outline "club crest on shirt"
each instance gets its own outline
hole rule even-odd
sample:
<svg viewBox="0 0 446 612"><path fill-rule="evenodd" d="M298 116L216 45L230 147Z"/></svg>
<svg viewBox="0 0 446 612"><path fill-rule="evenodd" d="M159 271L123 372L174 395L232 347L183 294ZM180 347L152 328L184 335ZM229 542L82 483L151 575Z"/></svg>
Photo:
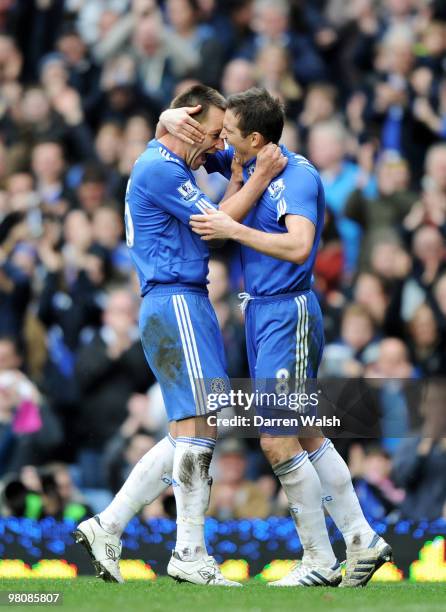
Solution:
<svg viewBox="0 0 446 612"><path fill-rule="evenodd" d="M255 170L255 163L253 163L247 168L247 172L248 176L252 176Z"/></svg>
<svg viewBox="0 0 446 612"><path fill-rule="evenodd" d="M197 196L198 192L198 190L192 183L192 181L188 180L179 187L178 186L178 191L183 199L187 201L191 200L192 199Z"/></svg>
<svg viewBox="0 0 446 612"><path fill-rule="evenodd" d="M280 178L270 184L268 188L268 192L272 199L277 199L281 194L285 188L285 186L283 178Z"/></svg>

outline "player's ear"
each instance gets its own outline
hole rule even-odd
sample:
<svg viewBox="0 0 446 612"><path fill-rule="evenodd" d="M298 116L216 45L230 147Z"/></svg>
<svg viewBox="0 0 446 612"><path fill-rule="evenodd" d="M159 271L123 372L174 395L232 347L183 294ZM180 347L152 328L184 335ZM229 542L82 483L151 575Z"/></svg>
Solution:
<svg viewBox="0 0 446 612"><path fill-rule="evenodd" d="M258 132L252 132L250 136L251 140L251 146L254 148L261 148L263 145L263 136Z"/></svg>

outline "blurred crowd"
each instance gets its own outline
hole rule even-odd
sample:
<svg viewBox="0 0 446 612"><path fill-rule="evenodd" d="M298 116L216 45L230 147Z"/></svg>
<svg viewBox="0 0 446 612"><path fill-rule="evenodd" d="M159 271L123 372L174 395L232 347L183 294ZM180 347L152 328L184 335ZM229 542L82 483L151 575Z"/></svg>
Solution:
<svg viewBox="0 0 446 612"><path fill-rule="evenodd" d="M389 381L379 389L380 411L372 439L334 440L350 465L362 504L371 517L437 518L446 514L446 388L441 379L446 373L446 3L440 0L39 0L0 0L0 452L1 506L3 514L79 518L104 506L142 455L165 434L167 425L160 391L144 359L138 335L138 288L123 236L123 200L131 167L154 133L158 116L171 98L195 82L204 82L229 95L257 85L265 87L285 103L286 121L282 142L290 149L308 156L321 172L328 203L324 233L316 264L315 287L323 309L327 344L320 373L327 377L372 378ZM222 518L287 514L286 503L254 440L238 440L229 436L221 441L216 457L210 514ZM242 316L235 297L242 288L237 249L229 244L210 263L209 292L224 336L230 377L247 377ZM196 173L200 186L217 201L224 192L225 180L202 171ZM433 381L414 407L406 396L401 380ZM170 494L144 510L144 516L171 515L175 508ZM415 427L414 411L422 424Z"/></svg>

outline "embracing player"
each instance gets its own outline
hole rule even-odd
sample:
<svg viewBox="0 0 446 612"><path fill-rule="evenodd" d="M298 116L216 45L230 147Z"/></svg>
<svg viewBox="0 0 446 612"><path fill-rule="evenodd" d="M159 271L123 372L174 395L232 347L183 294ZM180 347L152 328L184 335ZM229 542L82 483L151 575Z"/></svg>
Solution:
<svg viewBox="0 0 446 612"><path fill-rule="evenodd" d="M199 144L188 144L169 133L152 141L134 165L127 189L125 211L127 244L139 277L143 299L140 314L140 334L146 358L160 385L170 424L170 433L146 454L136 466L110 505L97 516L81 523L75 532L76 541L84 545L91 556L98 575L106 581L123 582L119 567L122 532L130 519L172 484L177 508L177 540L168 568L168 574L178 580L207 585L242 586L236 582L225 579L213 558L207 554L204 536L204 516L208 506L211 482L209 470L217 432L206 420L208 383L216 379L225 385L227 378L223 343L217 320L209 301L206 289L209 253L208 244L192 231L189 224L191 215L215 209L215 204L198 188L192 171L198 169L212 153L225 150L221 135L226 102L218 92L208 87L197 85L175 99L172 108L201 106L196 118L203 134ZM248 210L259 198L273 177L282 171L288 161L275 146L267 146L260 155L256 170L248 182L237 193L227 192L223 206L229 213Z"/></svg>
<svg viewBox="0 0 446 612"><path fill-rule="evenodd" d="M195 232L205 240L230 239L240 242L246 294L246 338L251 377L255 380L293 378L297 381L316 378L323 350L323 321L318 301L312 290L312 272L323 226L325 201L323 188L318 172L308 160L281 147L289 162L283 172L272 181L258 202L247 215L243 224L236 221L244 217L220 210L192 217L191 224ZM296 525L304 551L303 560L288 575L270 586L337 586L341 581L341 570L330 545L321 508L321 501L343 535L347 551L347 568L341 586L364 586L383 563L391 558L391 550L388 544L371 529L364 516L353 488L348 467L329 440L322 436L299 439L296 434L278 435L267 429L261 432L261 445L288 498L290 511ZM208 172L218 171L230 179L230 189L232 193L241 188L256 169L258 152L268 143L278 143L282 133L284 118L282 106L264 90L253 89L229 98L222 135L230 146L207 160L206 165ZM178 118L185 120L184 114L168 111L160 118L170 129L178 129ZM234 155L242 166L242 174L231 173Z"/></svg>

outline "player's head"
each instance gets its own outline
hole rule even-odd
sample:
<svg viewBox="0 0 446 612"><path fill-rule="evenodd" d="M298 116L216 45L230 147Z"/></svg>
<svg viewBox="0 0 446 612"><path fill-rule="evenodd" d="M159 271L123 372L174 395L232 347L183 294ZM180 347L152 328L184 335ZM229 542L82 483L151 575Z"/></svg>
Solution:
<svg viewBox="0 0 446 612"><path fill-rule="evenodd" d="M282 103L270 95L266 89L252 88L242 93L230 96L228 100L224 121L224 126L222 136L235 148L238 159L243 163L255 156L264 145L271 142L277 144L280 139L284 124L284 111Z"/></svg>
<svg viewBox="0 0 446 612"><path fill-rule="evenodd" d="M206 135L204 140L201 144L188 145L185 158L186 163L194 170L195 170L205 163L207 155L224 149L224 144L221 134L226 106L226 100L219 92L212 88L204 85L199 84L193 86L176 97L171 104L171 108L191 107L199 105L202 107L200 113L194 114L194 119L198 121L206 131Z"/></svg>

